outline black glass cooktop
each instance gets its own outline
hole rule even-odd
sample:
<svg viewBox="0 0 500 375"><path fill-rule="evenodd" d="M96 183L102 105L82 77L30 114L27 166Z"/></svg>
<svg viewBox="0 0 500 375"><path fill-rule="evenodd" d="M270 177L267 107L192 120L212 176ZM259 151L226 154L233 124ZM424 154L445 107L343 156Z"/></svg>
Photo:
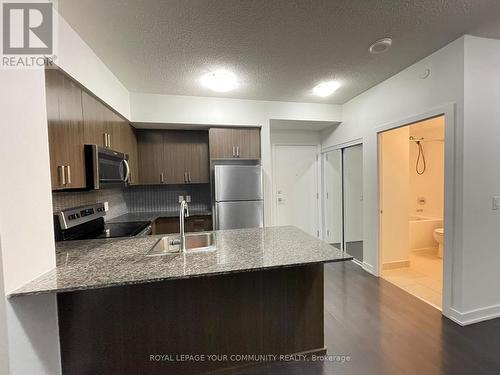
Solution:
<svg viewBox="0 0 500 375"><path fill-rule="evenodd" d="M105 223L105 227L103 232L93 238L107 238L124 237L128 237L135 236L140 233L150 225L150 222L144 221L140 221L136 222L110 223Z"/></svg>

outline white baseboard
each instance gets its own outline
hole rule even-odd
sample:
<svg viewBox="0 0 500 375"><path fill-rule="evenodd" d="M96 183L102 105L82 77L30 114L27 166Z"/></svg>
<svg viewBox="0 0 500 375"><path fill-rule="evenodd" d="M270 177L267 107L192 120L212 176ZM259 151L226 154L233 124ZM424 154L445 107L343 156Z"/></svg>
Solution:
<svg viewBox="0 0 500 375"><path fill-rule="evenodd" d="M370 264L363 262L361 265L363 269L369 273L373 274L373 275L377 276L374 266Z"/></svg>
<svg viewBox="0 0 500 375"><path fill-rule="evenodd" d="M438 251L438 247L428 247L424 248L414 248L410 249L410 252L422 252L437 253Z"/></svg>
<svg viewBox="0 0 500 375"><path fill-rule="evenodd" d="M408 260L398 260L400 261L395 261L383 263L382 268L383 270L387 270L405 267L409 267L410 265L410 261Z"/></svg>
<svg viewBox="0 0 500 375"><path fill-rule="evenodd" d="M460 325L464 326L500 317L500 304L496 304L498 305L494 305L482 308L470 310L465 312L460 312L453 308L449 309L450 313L446 316Z"/></svg>

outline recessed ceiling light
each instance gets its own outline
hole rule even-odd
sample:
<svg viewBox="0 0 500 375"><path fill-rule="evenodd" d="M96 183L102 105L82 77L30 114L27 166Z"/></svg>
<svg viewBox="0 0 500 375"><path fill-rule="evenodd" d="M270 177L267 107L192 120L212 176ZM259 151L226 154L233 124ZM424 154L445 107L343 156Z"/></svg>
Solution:
<svg viewBox="0 0 500 375"><path fill-rule="evenodd" d="M326 97L332 94L340 87L340 83L338 81L332 80L330 81L326 81L319 84L315 86L312 90L315 95L322 97Z"/></svg>
<svg viewBox="0 0 500 375"><path fill-rule="evenodd" d="M236 88L238 84L236 75L228 70L215 70L204 75L201 79L201 84L206 87L214 91L221 92L227 92L232 90Z"/></svg>
<svg viewBox="0 0 500 375"><path fill-rule="evenodd" d="M383 38L376 41L372 44L371 44L369 48L369 52L372 54L380 54L385 52L389 50L392 44L392 39L390 38Z"/></svg>

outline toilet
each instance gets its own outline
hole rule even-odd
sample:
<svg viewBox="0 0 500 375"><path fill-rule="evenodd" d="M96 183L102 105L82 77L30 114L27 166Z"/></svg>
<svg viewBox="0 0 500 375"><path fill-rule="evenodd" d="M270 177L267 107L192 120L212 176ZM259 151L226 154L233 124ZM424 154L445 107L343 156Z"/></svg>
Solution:
<svg viewBox="0 0 500 375"><path fill-rule="evenodd" d="M441 259L443 257L444 241L444 229L442 228L436 228L438 229L434 229L433 234L434 239L438 242L439 245L438 250L438 255Z"/></svg>

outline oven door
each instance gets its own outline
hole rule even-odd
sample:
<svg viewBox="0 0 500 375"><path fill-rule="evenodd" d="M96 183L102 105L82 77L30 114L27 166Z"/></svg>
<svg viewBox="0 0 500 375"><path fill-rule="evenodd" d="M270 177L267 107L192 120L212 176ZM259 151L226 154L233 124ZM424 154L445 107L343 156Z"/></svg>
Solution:
<svg viewBox="0 0 500 375"><path fill-rule="evenodd" d="M127 184L130 172L127 155L120 152L101 147L94 145L85 145L86 157L87 184L90 189L100 189L108 187L113 187L124 186Z"/></svg>

